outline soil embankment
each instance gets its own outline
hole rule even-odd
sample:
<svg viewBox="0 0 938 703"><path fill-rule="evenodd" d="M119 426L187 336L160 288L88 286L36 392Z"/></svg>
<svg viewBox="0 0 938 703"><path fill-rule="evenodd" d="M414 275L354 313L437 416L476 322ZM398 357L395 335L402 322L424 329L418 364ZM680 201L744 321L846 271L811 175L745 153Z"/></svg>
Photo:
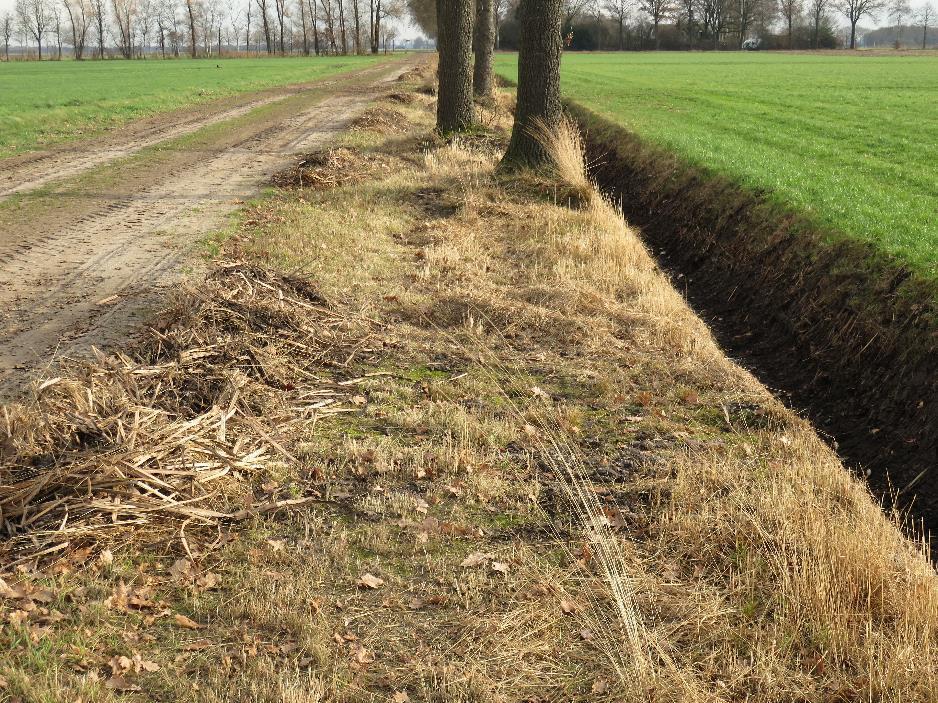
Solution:
<svg viewBox="0 0 938 703"><path fill-rule="evenodd" d="M867 476L874 491L888 503L909 511L931 529L938 525L938 482L933 472L938 462L938 293L933 286L865 244L816 227L813 223L722 177L685 165L675 156L646 144L626 131L581 108L571 107L589 133L589 156L596 182L619 202L627 219L642 229L647 242L698 311L710 321L724 348L811 419L848 463Z"/></svg>

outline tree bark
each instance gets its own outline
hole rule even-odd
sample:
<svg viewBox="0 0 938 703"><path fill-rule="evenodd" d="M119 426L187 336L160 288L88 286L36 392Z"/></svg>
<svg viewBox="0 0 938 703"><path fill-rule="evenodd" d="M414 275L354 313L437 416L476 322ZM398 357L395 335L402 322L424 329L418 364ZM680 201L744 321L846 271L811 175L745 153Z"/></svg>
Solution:
<svg viewBox="0 0 938 703"><path fill-rule="evenodd" d="M494 0L477 0L477 7L476 24L474 32L474 47L475 57L473 81L473 89L476 97L490 97L493 92L493 80L492 61L495 39L495 13Z"/></svg>
<svg viewBox="0 0 938 703"><path fill-rule="evenodd" d="M439 81L437 115L437 130L444 134L463 131L475 123L475 115L472 91L472 32L474 0L437 0L439 67Z"/></svg>
<svg viewBox="0 0 938 703"><path fill-rule="evenodd" d="M857 22L851 22L850 48L853 51L856 47L856 28Z"/></svg>
<svg viewBox="0 0 938 703"><path fill-rule="evenodd" d="M186 4L189 22L191 50L191 58L197 58L197 48L195 24L194 13L194 9L192 4L192 0L187 0Z"/></svg>
<svg viewBox="0 0 938 703"><path fill-rule="evenodd" d="M562 109L560 93L560 63L562 47L561 24L563 17L561 0L521 0L519 11L521 29L516 115L511 141L502 163L506 165L523 166L536 166L547 162L550 156L531 133L536 121L551 127L558 125L562 117Z"/></svg>

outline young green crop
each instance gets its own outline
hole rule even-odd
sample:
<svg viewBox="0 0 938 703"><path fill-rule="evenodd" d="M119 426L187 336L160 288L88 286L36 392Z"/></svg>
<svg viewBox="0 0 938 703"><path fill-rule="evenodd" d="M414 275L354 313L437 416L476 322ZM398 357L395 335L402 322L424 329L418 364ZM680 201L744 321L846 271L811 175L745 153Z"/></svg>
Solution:
<svg viewBox="0 0 938 703"><path fill-rule="evenodd" d="M326 76L363 68L385 57L338 57L200 60L13 62L0 64L0 158L76 137L95 133L147 115L209 101L228 95L280 85L309 82Z"/></svg>
<svg viewBox="0 0 938 703"><path fill-rule="evenodd" d="M563 60L562 83L564 94L653 143L671 150L688 162L725 175L848 235L873 242L883 251L898 255L929 277L938 276L938 56L851 56L830 54L718 53L632 53L628 54L567 54ZM499 56L498 70L509 78L516 77L515 56Z"/></svg>

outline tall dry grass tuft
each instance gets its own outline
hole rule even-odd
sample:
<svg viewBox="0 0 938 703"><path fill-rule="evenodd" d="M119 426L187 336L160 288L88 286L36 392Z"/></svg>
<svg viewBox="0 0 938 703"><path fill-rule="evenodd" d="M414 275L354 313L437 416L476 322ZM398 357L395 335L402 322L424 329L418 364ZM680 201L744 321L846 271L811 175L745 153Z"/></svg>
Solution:
<svg viewBox="0 0 938 703"><path fill-rule="evenodd" d="M568 116L563 116L557 125L552 125L541 119L534 119L528 128L528 132L544 149L550 157L550 175L559 183L569 189L570 194L588 204L598 197L598 192L587 175L586 152L581 133L573 121Z"/></svg>

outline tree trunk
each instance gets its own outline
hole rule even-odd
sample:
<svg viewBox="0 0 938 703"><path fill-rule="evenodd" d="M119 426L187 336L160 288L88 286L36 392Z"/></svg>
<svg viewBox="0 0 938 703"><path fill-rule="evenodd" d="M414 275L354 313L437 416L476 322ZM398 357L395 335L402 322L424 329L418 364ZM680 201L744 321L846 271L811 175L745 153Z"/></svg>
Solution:
<svg viewBox="0 0 938 703"><path fill-rule="evenodd" d="M856 48L856 22L851 22L850 46L851 51Z"/></svg>
<svg viewBox="0 0 938 703"><path fill-rule="evenodd" d="M192 58L196 58L197 53L196 35L194 17L194 12L192 4L192 0L187 0L186 4L188 13L190 29L191 53Z"/></svg>
<svg viewBox="0 0 938 703"><path fill-rule="evenodd" d="M473 89L476 97L490 97L493 92L493 81L492 60L494 45L494 21L495 9L493 0L477 0L477 7L476 24L474 32L474 45L475 59L473 81Z"/></svg>
<svg viewBox="0 0 938 703"><path fill-rule="evenodd" d="M549 128L559 125L562 115L560 92L560 63L562 46L561 25L563 17L561 0L521 0L519 11L521 30L516 115L511 141L502 163L513 166L535 166L548 162L550 155L530 132L538 121Z"/></svg>
<svg viewBox="0 0 938 703"><path fill-rule="evenodd" d="M345 10L344 6L345 0L339 0L338 7L339 5L339 22L343 55L348 55L348 47L345 17Z"/></svg>
<svg viewBox="0 0 938 703"><path fill-rule="evenodd" d="M475 120L472 90L472 32L474 0L437 0L439 68L439 80L437 118L437 130L444 134L462 131L472 126Z"/></svg>
<svg viewBox="0 0 938 703"><path fill-rule="evenodd" d="M358 0L354 0L353 5L353 14L355 29L355 51L356 55L360 55L363 53L361 49L360 13L360 10Z"/></svg>
<svg viewBox="0 0 938 703"><path fill-rule="evenodd" d="M318 29L318 15L317 6L314 0L306 0L310 3L309 7L311 15L311 27L313 35L314 52L316 56L320 56L320 47Z"/></svg>

